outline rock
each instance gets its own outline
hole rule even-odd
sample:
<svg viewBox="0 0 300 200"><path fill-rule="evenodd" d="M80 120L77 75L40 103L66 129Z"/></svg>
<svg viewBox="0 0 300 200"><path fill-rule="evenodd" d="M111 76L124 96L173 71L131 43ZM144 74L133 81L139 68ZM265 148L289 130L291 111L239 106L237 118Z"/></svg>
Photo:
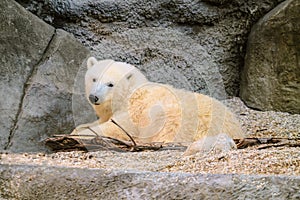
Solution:
<svg viewBox="0 0 300 200"><path fill-rule="evenodd" d="M8 98L3 98L0 102L1 109L0 113L2 129L0 130L1 140L0 148L16 152L27 151L46 151L45 147L42 142L42 140L54 134L66 134L71 132L74 127L74 122L72 108L72 99L74 83L80 66L85 65L85 59L88 57L89 51L76 41L74 37L62 30L56 30L30 13L13 1L4 0L0 5L1 9L0 35L1 47L1 77L0 81L1 87L1 95Z"/></svg>
<svg viewBox="0 0 300 200"><path fill-rule="evenodd" d="M0 93L2 97L0 101L0 148L2 149L6 146L11 133L13 132L17 122L17 118L21 111L21 107L23 99L25 96L24 92L27 87L27 83L41 59L43 54L46 50L49 43L54 33L55 29L34 16L19 5L9 0L2 0L0 6L0 52L1 56L0 63Z"/></svg>
<svg viewBox="0 0 300 200"><path fill-rule="evenodd" d="M256 0L252 1L240 0L229 1L225 0L205 0L201 1L187 0L158 1L154 0L130 0L98 1L86 0L82 1L74 0L59 1L55 0L42 1L30 0L18 0L20 3L46 21L52 24L74 34L79 40L92 50L93 54L100 59L108 58L133 64L145 72L151 80L170 84L182 88L203 93L223 100L228 95L237 95L239 90L240 68L243 64L246 40L252 25L262 16L283 0Z"/></svg>
<svg viewBox="0 0 300 200"><path fill-rule="evenodd" d="M295 176L276 176L228 174L226 175L218 174L199 174L177 173L144 172L136 171L114 171L98 169L85 169L75 168L9 165L0 165L0 195L1 199L221 199L256 199L296 199L300 198L300 178Z"/></svg>
<svg viewBox="0 0 300 200"><path fill-rule="evenodd" d="M84 48L69 34L64 31L58 29L50 44L48 50L44 53L44 58L38 67L35 75L31 78L30 85L23 100L22 111L20 114L14 133L9 150L18 152L21 151L44 151L45 147L41 141L54 134L67 134L71 132L75 126L73 116L72 99L74 82L80 66L85 64L84 59L87 57L88 51ZM82 100L82 104L87 104L86 99ZM74 114L76 115L77 110L74 110Z"/></svg>
<svg viewBox="0 0 300 200"><path fill-rule="evenodd" d="M249 37L247 52L245 60L245 65L242 74L240 95L244 102L250 107L262 110L271 110L288 112L293 113L300 113L300 30L300 0L287 0L279 5L260 20L253 28Z"/></svg>

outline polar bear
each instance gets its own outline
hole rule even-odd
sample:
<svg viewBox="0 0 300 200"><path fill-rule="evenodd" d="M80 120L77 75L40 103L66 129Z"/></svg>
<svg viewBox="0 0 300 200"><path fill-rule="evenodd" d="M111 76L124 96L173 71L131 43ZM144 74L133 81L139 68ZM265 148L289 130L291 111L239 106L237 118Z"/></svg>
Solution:
<svg viewBox="0 0 300 200"><path fill-rule="evenodd" d="M99 119L93 123L81 125L74 130L71 134L80 135L92 135L96 134L124 140L129 140L128 134L138 143L142 143L161 142L165 143L174 142L185 143L189 146L186 152L186 155L213 150L227 150L232 148L236 148L232 138L243 138L244 134L238 121L225 105L215 99L205 95L174 88L168 85L151 82L136 68L130 64L108 60L98 61L95 57L90 57L87 61L87 71L85 77L85 88L86 96L89 102L93 107Z"/></svg>

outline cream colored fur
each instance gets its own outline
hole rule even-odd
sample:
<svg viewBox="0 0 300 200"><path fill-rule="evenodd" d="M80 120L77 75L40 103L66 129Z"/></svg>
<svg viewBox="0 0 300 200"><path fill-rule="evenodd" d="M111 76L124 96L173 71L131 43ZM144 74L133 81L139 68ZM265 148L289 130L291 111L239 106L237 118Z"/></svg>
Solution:
<svg viewBox="0 0 300 200"><path fill-rule="evenodd" d="M100 119L94 123L80 126L73 131L73 134L92 134L86 127L90 127L98 134L124 140L129 140L128 136L110 120L113 120L128 133L139 143L148 142L185 142L190 143L201 140L207 136L216 136L220 134L225 134L232 138L243 138L244 135L238 121L232 113L220 102L208 96L183 90L173 88L172 86L150 82L145 77L138 69L128 64L110 60L98 61L92 57L87 61L88 69L85 82L87 98L92 92L97 93L102 102L98 105L92 105ZM206 149L198 145L190 145L189 151L194 153ZM228 145L232 146L232 141L228 141ZM108 87L109 83L113 84L113 87ZM96 79L96 83L91 81ZM210 147L214 144L208 144ZM226 149L226 143L223 148Z"/></svg>

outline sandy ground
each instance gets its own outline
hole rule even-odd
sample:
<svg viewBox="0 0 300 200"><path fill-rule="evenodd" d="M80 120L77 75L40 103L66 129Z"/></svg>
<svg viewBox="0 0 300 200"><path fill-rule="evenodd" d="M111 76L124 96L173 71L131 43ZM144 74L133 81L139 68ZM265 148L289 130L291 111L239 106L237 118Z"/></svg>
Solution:
<svg viewBox="0 0 300 200"><path fill-rule="evenodd" d="M190 156L182 156L183 152L176 150L170 150L151 152L142 152L126 153L102 151L94 152L81 152L77 151L71 152L62 152L49 154L41 153L31 153L15 154L4 152L0 152L0 164L19 164L36 165L59 166L86 168L99 168L129 170L154 171L175 172L204 173L232 174L230 173L245 174L291 175L300 176L300 147L274 147L266 149L258 150L254 147L245 148L217 154L212 153L204 154L197 154ZM266 112L257 111L247 108L239 98L233 98L224 102L229 107L236 113L248 137L277 137L300 138L300 115L270 111Z"/></svg>

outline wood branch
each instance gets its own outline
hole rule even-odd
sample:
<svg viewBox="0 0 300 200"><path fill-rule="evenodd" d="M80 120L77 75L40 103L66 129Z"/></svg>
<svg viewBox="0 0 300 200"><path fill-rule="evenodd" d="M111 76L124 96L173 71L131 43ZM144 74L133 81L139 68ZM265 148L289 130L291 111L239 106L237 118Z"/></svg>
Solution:
<svg viewBox="0 0 300 200"><path fill-rule="evenodd" d="M235 143L237 144L237 148L239 149L243 149L252 146L258 146L257 148L258 150L273 147L279 147L283 146L294 147L299 147L300 145L300 139L298 138L293 138L295 139L289 138L246 138L242 139L234 139Z"/></svg>
<svg viewBox="0 0 300 200"><path fill-rule="evenodd" d="M147 143L138 145L132 141L131 142L123 141L113 138L102 136L95 136L95 137L80 135L54 135L53 138L49 138L44 141L45 145L51 150L56 152L61 151L92 151L109 150L121 152L131 152L150 151L173 150L178 150L185 151L187 147L179 143L166 143L168 144L160 143Z"/></svg>
<svg viewBox="0 0 300 200"><path fill-rule="evenodd" d="M45 145L53 151L77 151L75 150L83 151L87 151L85 145L77 141L77 140L67 136L62 136L60 137L48 138L44 141Z"/></svg>
<svg viewBox="0 0 300 200"><path fill-rule="evenodd" d="M177 143L153 143L137 144L134 140L128 141L124 141L113 138L101 136L70 135L54 135L53 138L49 138L44 141L46 146L50 148L53 152L64 151L97 151L106 150L122 152L130 152L151 151L174 150L185 151L188 145L189 144ZM234 139L238 149L242 149L253 146L257 146L256 148L259 150L274 147L280 147L284 146L291 147L300 147L300 138L293 139L287 138L245 138L243 139Z"/></svg>
<svg viewBox="0 0 300 200"><path fill-rule="evenodd" d="M280 147L284 146L291 147L300 147L300 141L297 142L293 141L291 142L284 142L276 144L263 145L258 147L257 149L262 150L260 149L265 149L273 147Z"/></svg>
<svg viewBox="0 0 300 200"><path fill-rule="evenodd" d="M134 140L130 134L129 135L125 129L124 129L112 119L111 120L112 124L113 123L121 129L130 139L133 143L134 146L137 146L136 142Z"/></svg>

